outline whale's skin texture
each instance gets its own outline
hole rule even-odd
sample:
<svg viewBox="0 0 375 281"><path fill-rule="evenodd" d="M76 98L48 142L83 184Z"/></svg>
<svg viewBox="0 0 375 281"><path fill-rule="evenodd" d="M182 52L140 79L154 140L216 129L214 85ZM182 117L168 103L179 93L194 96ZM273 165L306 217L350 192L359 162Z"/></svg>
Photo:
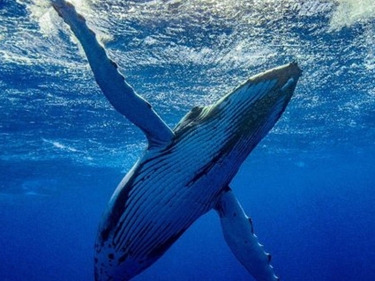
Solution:
<svg viewBox="0 0 375 281"><path fill-rule="evenodd" d="M95 247L95 281L126 281L137 275L158 260L195 220L212 209L216 210L220 216L226 241L238 259L258 281L271 281L278 280L269 264L269 255L264 252L253 232L252 225L228 186L243 162L260 141L273 127L284 111L292 96L301 73L297 64L293 63L269 70L254 76L210 106L194 107L177 125L172 131L155 112L150 104L134 92L119 72L115 63L109 59L102 45L98 43L94 34L87 26L84 18L77 13L72 5L62 0L52 0L52 6L69 26L83 47L96 81L104 94L117 111L124 115L144 132L148 140L149 144L142 156L119 184L109 202L100 224Z"/></svg>

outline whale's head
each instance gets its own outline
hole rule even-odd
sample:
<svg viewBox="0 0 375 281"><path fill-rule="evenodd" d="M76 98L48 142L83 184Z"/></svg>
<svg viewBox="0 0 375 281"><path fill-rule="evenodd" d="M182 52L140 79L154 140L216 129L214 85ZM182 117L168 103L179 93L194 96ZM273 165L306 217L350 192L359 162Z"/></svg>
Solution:
<svg viewBox="0 0 375 281"><path fill-rule="evenodd" d="M176 136L192 136L195 131L195 138L199 139L203 142L210 142L214 148L210 157L216 161L221 157L214 157L219 154L225 158L232 151L240 155L236 162L238 162L238 167L251 151L259 142L273 127L284 111L292 96L299 78L302 72L296 63L290 63L290 64L275 68L252 77L233 91L223 97L214 104L210 106L193 108L181 121L175 129Z"/></svg>

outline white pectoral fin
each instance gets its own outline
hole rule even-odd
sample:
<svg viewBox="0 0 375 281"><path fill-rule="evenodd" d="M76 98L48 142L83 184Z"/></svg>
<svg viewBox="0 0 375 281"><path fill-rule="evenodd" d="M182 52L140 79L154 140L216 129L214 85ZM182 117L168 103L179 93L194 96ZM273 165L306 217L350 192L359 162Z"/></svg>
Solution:
<svg viewBox="0 0 375 281"><path fill-rule="evenodd" d="M172 131L157 114L152 108L150 104L140 96L135 93L131 86L127 84L123 76L119 73L117 65L113 61L109 59L102 45L97 40L94 32L88 27L84 18L77 13L73 5L62 0L52 0L52 6L69 26L81 44L84 50L91 68L97 82L105 96L117 111L122 114L143 131L146 135L149 141L149 145L152 146L160 144L164 144L170 142L174 135Z"/></svg>
<svg viewBox="0 0 375 281"><path fill-rule="evenodd" d="M215 208L219 215L220 216L224 237L227 243L236 257L254 278L258 281L272 281L279 280L275 274L273 268L270 264L271 256L264 251L262 246L258 241L257 237L253 232L253 228L251 219L247 217L232 191L228 187L221 195L217 203Z"/></svg>

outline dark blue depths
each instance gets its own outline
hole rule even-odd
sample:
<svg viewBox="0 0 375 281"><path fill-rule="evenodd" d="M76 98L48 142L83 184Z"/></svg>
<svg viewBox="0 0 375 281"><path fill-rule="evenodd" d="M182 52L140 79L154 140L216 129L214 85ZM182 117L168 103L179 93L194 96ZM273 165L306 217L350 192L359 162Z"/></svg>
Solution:
<svg viewBox="0 0 375 281"><path fill-rule="evenodd" d="M258 236L273 257L273 263L279 275L285 280L372 280L374 265L375 226L373 219L375 213L373 188L375 184L373 173L375 166L373 160L374 152L368 151L364 154L353 154L344 151L327 153L322 158L302 161L299 154L290 154L286 160L262 155L262 151L256 151L246 164L232 185L248 214L252 216ZM90 168L57 161L48 163L13 163L5 168L6 176L2 175L1 184L13 187L2 194L0 215L1 231L0 272L3 280L15 281L20 280L93 280L93 245L98 221L112 188L121 177L121 172L114 169ZM134 280L250 280L248 274L234 258L224 242L216 213L212 212L197 221L167 253L160 261Z"/></svg>

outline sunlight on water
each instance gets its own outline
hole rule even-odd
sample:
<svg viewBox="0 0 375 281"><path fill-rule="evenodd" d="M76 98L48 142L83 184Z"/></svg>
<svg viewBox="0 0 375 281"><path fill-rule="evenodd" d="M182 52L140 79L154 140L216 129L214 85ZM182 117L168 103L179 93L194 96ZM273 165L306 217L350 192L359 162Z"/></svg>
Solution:
<svg viewBox="0 0 375 281"><path fill-rule="evenodd" d="M59 149L64 150L68 152L77 152L79 151L75 148L70 146L65 145L58 141L54 141L43 139L44 142L52 144L54 147Z"/></svg>
<svg viewBox="0 0 375 281"><path fill-rule="evenodd" d="M42 33L47 36L50 35L57 35L57 30L55 26L54 21L55 17L50 13L51 5L49 0L15 0L20 4L26 6L30 14L30 18L34 21L37 22Z"/></svg>
<svg viewBox="0 0 375 281"><path fill-rule="evenodd" d="M26 6L32 20L38 23L41 33L45 36L57 36L58 30L58 26L61 26L61 21L51 6L52 0L15 0L19 3ZM73 4L79 13L85 14L92 14L92 4L99 2L96 0L70 0L69 2Z"/></svg>
<svg viewBox="0 0 375 281"><path fill-rule="evenodd" d="M339 4L331 19L330 26L331 30L335 30L340 29L344 27L348 27L356 23L356 22L360 22L365 23L375 19L375 0L339 0L338 2Z"/></svg>
<svg viewBox="0 0 375 281"><path fill-rule="evenodd" d="M375 26L372 27L365 31L365 41L364 43L366 47L367 45L367 55L366 55L364 64L367 70L375 70Z"/></svg>
<svg viewBox="0 0 375 281"><path fill-rule="evenodd" d="M290 107L292 113L302 115L296 119L304 122L297 127L290 124L295 116L283 115L283 121L269 135L276 134L304 136L306 143L311 143L312 135L324 133L329 128L335 131L339 126L354 128L352 124L362 124L360 113L370 110L373 100L373 88L366 82L375 70L375 30L371 23L375 13L373 0L351 1L307 0L264 1L162 0L149 1L121 0L102 1L96 0L71 0L106 47L108 54L117 64L129 83L156 108L160 115L173 127L192 106L210 104L259 71L295 60L299 62L304 73ZM55 120L47 119L42 139L56 141L55 145L44 141L42 147L36 148L33 142L29 142L35 152L32 157L48 158L47 152L51 149L61 157L68 157L92 163L104 155L115 158L124 156L122 150L129 150L130 141L121 147L100 141L90 155L84 152L87 139L62 141L47 133L57 128L77 128L86 134L111 130L115 132L122 129L119 125L104 129L96 119L114 118L108 116L109 106L96 85L82 49L67 26L52 8L49 0L15 0L23 10L21 16L15 14L13 19L0 10L0 58L6 65L3 75L7 73L21 74L28 88L21 91L8 84L7 79L0 80L0 85L11 98L0 97L2 104L12 104L21 112L23 99L29 99L27 109L31 112L41 112L42 118L56 112ZM121 142L117 133L113 133L113 143ZM341 29L347 25L348 39ZM22 18L16 24L14 18ZM78 117L81 113L88 119ZM331 120L340 120L338 125ZM343 106L349 103L357 106ZM348 90L355 89L354 95ZM131 132L137 128L130 126ZM0 125L4 129L8 125Z"/></svg>

